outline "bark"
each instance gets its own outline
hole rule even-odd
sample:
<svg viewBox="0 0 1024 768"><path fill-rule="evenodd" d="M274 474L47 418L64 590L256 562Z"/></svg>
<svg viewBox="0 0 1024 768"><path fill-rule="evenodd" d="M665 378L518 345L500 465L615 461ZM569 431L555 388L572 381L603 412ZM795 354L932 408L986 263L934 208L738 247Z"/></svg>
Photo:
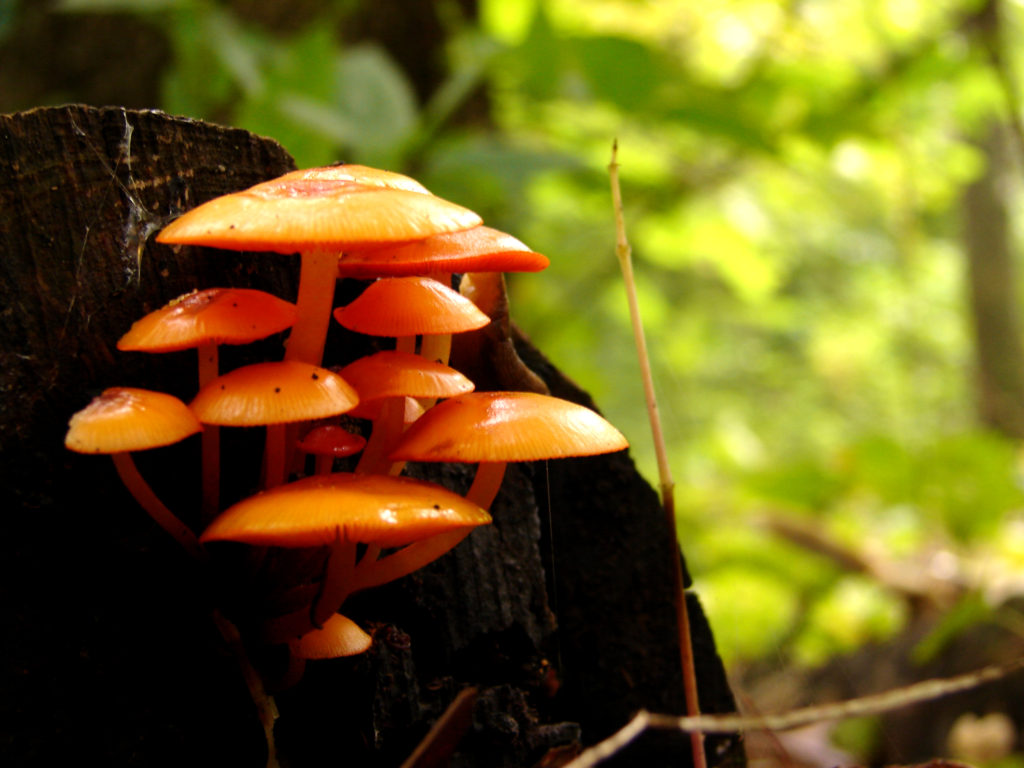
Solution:
<svg viewBox="0 0 1024 768"><path fill-rule="evenodd" d="M176 212L291 169L292 161L278 144L240 131L148 112L68 106L0 117L0 288L3 298L0 352L0 423L5 629L2 753L6 764L39 764L96 753L112 764L262 765L264 736L237 665L208 617L215 604L244 629L255 602L251 583L240 587L230 552L218 553L213 570L204 573L134 506L105 458L70 454L61 445L68 417L107 385L159 388L189 400L195 389L194 353L152 356L119 353L113 345L134 319L192 288L226 285L261 288L294 299L296 258L167 248L149 239ZM456 747L452 765L528 766L577 744L594 742L624 723L637 707L681 713L682 699L674 635L667 539L656 497L623 455L513 467L493 510L495 521L429 568L346 602L346 612L374 634L373 648L361 657L309 664L302 683L277 695L281 715L276 730L282 762L298 767L328 760L355 765L398 765L462 688L479 688L471 727ZM190 444L137 457L142 470L161 496L193 526L198 520L198 447ZM261 439L251 430L225 430L227 502L251 492ZM709 631L694 601L696 650L706 712L734 707ZM687 740L653 735L621 758L650 765L687 764ZM522 338L518 352L558 395L590 401ZM341 364L370 350L370 340L335 329L328 343L329 362ZM317 553L269 552L263 573L275 576L316 566ZM281 355L280 337L224 352L224 368ZM464 491L470 468L450 465L412 470ZM253 661L273 681L281 650L249 644ZM713 764L742 755L737 738L725 738L711 750ZM349 300L362 286L345 280L338 301Z"/></svg>

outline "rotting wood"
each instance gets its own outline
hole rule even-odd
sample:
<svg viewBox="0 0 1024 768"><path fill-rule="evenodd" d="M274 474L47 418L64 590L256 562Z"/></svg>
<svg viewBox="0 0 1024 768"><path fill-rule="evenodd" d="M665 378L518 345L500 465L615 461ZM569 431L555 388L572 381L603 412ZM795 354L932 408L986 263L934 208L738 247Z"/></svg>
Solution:
<svg viewBox="0 0 1024 768"><path fill-rule="evenodd" d="M69 415L113 383L158 388L189 400L194 387L194 355L147 356L118 353L113 345L134 319L192 288L225 285L261 288L294 299L296 266L291 256L231 254L157 246L147 237L179 210L291 169L292 161L279 145L244 132L147 111L63 107L0 117L0 285L3 297L0 354L0 438L4 511L1 560L6 568L5 751L12 765L47 761L67 752L100 754L115 764L261 765L263 731L239 674L207 614L222 598L119 488L108 462L66 453L61 443ZM374 649L365 656L313 665L300 685L279 695L278 744L282 760L301 767L347 744L354 763L400 764L464 684L480 685L485 703L456 758L459 765L519 765L581 735L586 744L605 737L639 708L680 713L669 580L660 565L666 547L656 498L624 454L513 468L493 512L497 523L427 570L350 601L351 615L376 633ZM197 452L186 447L138 457L141 469L175 510L197 510ZM694 632L704 710L714 712L733 708L707 625L697 621ZM234 433L223 440L235 470L224 499L245 494L253 479L236 468L254 466L260 440ZM589 399L521 338L516 348L557 395L589 403ZM651 766L679 764L686 747L670 739L648 743L630 757ZM280 353L279 339L225 352L225 367ZM336 330L327 347L331 363L363 353L352 335ZM453 466L434 476L459 491L469 480L464 468ZM736 738L718 741L720 758L741 754ZM360 284L344 280L341 300ZM255 663L272 668L274 659L254 658Z"/></svg>

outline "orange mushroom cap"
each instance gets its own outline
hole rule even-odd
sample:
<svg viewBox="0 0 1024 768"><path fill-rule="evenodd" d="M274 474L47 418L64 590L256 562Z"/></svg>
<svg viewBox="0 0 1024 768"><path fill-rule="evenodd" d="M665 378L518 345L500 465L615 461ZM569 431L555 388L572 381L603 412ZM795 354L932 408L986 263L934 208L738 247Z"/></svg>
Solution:
<svg viewBox="0 0 1024 768"><path fill-rule="evenodd" d="M625 449L629 445L623 435L600 415L586 407L562 399L530 392L476 392L450 399L436 405L408 429L390 457L394 461L491 462L525 461L606 453Z"/></svg>
<svg viewBox="0 0 1024 768"><path fill-rule="evenodd" d="M379 352L359 359L340 369L340 374L357 390L361 402L386 397L406 396L421 398L442 398L471 392L475 385L460 372L448 366L426 359L419 355L391 350Z"/></svg>
<svg viewBox="0 0 1024 768"><path fill-rule="evenodd" d="M224 511L201 535L202 542L229 540L258 545L293 547L308 547L332 544L339 530L344 540L378 545L383 548L397 547L437 534L489 523L491 518L485 511L439 485L402 477L337 473L311 477L274 488L244 500Z"/></svg>
<svg viewBox="0 0 1024 768"><path fill-rule="evenodd" d="M66 448L80 453L97 454L109 454L139 451L173 444L201 430L202 426L186 405L173 395L138 388L116 387L107 389L82 410L72 416L65 442Z"/></svg>
<svg viewBox="0 0 1024 768"><path fill-rule="evenodd" d="M329 659L361 654L372 646L372 637L360 628L355 622L341 614L335 613L318 629L314 629L288 643L291 654L299 659Z"/></svg>
<svg viewBox="0 0 1024 768"><path fill-rule="evenodd" d="M398 173L356 164L343 163L334 165L308 169L302 169L284 174L280 179L320 180L350 182L359 184L411 191L426 194L430 194L428 189L412 178Z"/></svg>
<svg viewBox="0 0 1024 768"><path fill-rule="evenodd" d="M346 328L369 335L402 337L426 334L446 334L463 332L483 327L491 321L473 302L434 279L418 276L380 279L372 283L351 303L334 311L334 318Z"/></svg>
<svg viewBox="0 0 1024 768"><path fill-rule="evenodd" d="M261 363L242 367L218 377L202 388L189 406L202 422L226 426L253 426L319 419L344 413L359 401L355 391L341 376L321 367L295 361Z"/></svg>
<svg viewBox="0 0 1024 768"><path fill-rule="evenodd" d="M338 425L327 424L316 427L309 431L303 439L297 445L302 451L312 454L342 458L355 454L362 450L366 443L365 438L350 432Z"/></svg>
<svg viewBox="0 0 1024 768"><path fill-rule="evenodd" d="M171 352L196 347L204 343L229 344L245 344L284 330L295 322L296 312L293 304L263 291L240 288L211 288L186 294L135 322L130 329L117 343L118 349L125 351Z"/></svg>
<svg viewBox="0 0 1024 768"><path fill-rule="evenodd" d="M444 232L456 231L478 225L481 220L477 213L435 196L405 189L320 178L292 178L284 177L256 185L246 190L213 199L188 212L162 230L156 239L162 243L199 245L236 250L265 250L287 253L316 250L343 250L348 247L377 245L413 240Z"/></svg>
<svg viewBox="0 0 1024 768"><path fill-rule="evenodd" d="M348 249L338 262L339 276L362 278L385 276L421 275L427 273L482 272L536 272L545 269L551 263L547 257L532 250L513 236L487 226L479 226L457 232L435 235L409 243L372 249Z"/></svg>

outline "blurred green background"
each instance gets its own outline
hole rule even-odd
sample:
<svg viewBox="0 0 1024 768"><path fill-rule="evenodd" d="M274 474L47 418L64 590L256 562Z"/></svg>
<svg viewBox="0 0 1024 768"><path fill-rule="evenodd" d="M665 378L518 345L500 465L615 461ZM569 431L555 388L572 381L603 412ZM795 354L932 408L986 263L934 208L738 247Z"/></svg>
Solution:
<svg viewBox="0 0 1024 768"><path fill-rule="evenodd" d="M607 172L612 139L619 140L626 214L677 491L682 543L726 661L736 674L768 657L774 665L809 665L899 633L924 615L933 627L918 655L936 654L960 626L1007 618L998 606L1024 589L1024 535L1018 441L1024 433L1024 350L1019 331L1022 167L1021 81L1024 76L1024 4L1018 0L725 0L708 4L673 0L420 0L259 2L255 0L0 0L0 111L73 101L148 107L234 125L279 139L303 167L344 160L405 171L552 258L548 272L511 278L514 317L535 343L593 395L608 417L628 434L643 471L657 480L617 262Z"/></svg>

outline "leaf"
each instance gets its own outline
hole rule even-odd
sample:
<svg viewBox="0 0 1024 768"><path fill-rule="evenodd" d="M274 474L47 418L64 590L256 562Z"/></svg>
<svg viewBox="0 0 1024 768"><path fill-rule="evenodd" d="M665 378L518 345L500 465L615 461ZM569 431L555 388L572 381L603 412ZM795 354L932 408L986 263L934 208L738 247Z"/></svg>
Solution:
<svg viewBox="0 0 1024 768"><path fill-rule="evenodd" d="M338 108L359 129L351 142L357 151L369 154L394 151L410 134L417 124L417 107L412 88L408 80L389 56L376 46L367 45L349 49L339 60L336 67L336 97Z"/></svg>
<svg viewBox="0 0 1024 768"><path fill-rule="evenodd" d="M598 98L609 101L626 111L637 109L648 102L661 76L650 48L636 41L615 37L587 37L572 40L572 49L578 58L582 73L592 93Z"/></svg>

